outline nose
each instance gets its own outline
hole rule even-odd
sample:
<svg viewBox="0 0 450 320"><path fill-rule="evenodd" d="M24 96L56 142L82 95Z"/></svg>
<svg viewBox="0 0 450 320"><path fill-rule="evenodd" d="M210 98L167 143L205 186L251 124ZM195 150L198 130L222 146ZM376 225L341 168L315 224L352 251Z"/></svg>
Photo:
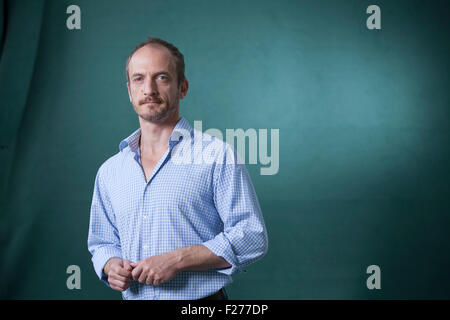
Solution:
<svg viewBox="0 0 450 320"><path fill-rule="evenodd" d="M156 96L158 92L157 90L157 86L156 81L153 80L155 79L147 79L143 87L143 92L144 96Z"/></svg>

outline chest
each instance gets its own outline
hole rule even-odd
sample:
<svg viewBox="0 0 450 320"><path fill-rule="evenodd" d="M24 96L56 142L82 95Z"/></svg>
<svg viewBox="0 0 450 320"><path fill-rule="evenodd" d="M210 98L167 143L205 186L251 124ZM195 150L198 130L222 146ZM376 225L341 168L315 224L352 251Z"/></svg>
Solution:
<svg viewBox="0 0 450 320"><path fill-rule="evenodd" d="M147 172L146 176L149 180L160 159L141 159L141 166L137 165L136 160L131 157L122 163L116 170L112 170L106 182L117 224L137 231L139 224L151 221L146 219L151 216L154 221L173 221L177 221L181 218L191 220L201 217L206 222L215 219L215 215L211 215L211 212L215 212L213 174L211 165L179 164L169 161L165 161L154 175L150 184L144 183L142 176L142 171Z"/></svg>
<svg viewBox="0 0 450 320"><path fill-rule="evenodd" d="M156 166L163 156L165 152L165 151L156 154L150 155L141 154L141 165L145 176L145 180L148 181L152 174Z"/></svg>

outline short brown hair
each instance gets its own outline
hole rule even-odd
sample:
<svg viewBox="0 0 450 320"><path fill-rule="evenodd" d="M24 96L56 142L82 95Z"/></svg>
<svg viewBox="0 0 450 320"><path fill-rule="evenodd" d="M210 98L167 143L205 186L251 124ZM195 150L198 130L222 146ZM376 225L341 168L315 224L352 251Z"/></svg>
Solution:
<svg viewBox="0 0 450 320"><path fill-rule="evenodd" d="M178 82L178 87L185 78L185 67L184 58L183 54L179 51L177 47L159 38L148 37L148 39L137 46L131 53L128 58L126 62L126 73L127 81L130 82L129 75L129 63L132 57L136 51L143 47L147 45L157 44L162 46L166 48L170 51L172 55L175 60L177 74Z"/></svg>

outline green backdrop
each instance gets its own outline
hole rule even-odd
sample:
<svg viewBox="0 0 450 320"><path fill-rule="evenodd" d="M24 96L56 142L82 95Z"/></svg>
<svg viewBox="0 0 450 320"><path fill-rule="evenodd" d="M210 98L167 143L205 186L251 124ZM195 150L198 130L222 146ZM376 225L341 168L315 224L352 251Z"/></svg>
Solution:
<svg viewBox="0 0 450 320"><path fill-rule="evenodd" d="M125 60L133 48L149 36L160 37L175 44L185 56L187 77L191 83L188 95L181 103L181 113L192 125L194 120L203 120L203 128L280 129L280 168L277 175L260 176L261 165L247 165L260 201L269 234L269 252L264 258L248 268L248 272L234 276L228 292L231 299L450 299L449 134L449 1L300 1L205 1L80 1L2 1L0 8L0 160L1 206L0 297L4 299L121 299L120 294L106 287L95 275L86 243L94 180L98 167L118 150L119 142L138 128L138 120L129 102L125 84ZM69 30L66 26L67 6L77 4L81 10L81 30ZM368 30L366 7L376 3L381 9L381 30ZM70 264L81 267L81 290L68 290L66 269ZM381 290L369 290L366 286L368 265L378 265L381 270Z"/></svg>

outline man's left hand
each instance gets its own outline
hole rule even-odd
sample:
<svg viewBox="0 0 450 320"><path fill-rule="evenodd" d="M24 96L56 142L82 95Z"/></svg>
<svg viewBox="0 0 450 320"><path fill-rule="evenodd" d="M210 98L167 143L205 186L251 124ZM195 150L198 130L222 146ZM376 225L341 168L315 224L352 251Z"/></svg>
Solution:
<svg viewBox="0 0 450 320"><path fill-rule="evenodd" d="M167 282L171 280L177 275L180 270L177 268L177 264L179 261L179 257L175 251L149 257L143 260L137 262L131 263L132 268L133 266L132 275L133 279L138 281L141 283L145 283L148 285L152 285L156 286L162 283Z"/></svg>

